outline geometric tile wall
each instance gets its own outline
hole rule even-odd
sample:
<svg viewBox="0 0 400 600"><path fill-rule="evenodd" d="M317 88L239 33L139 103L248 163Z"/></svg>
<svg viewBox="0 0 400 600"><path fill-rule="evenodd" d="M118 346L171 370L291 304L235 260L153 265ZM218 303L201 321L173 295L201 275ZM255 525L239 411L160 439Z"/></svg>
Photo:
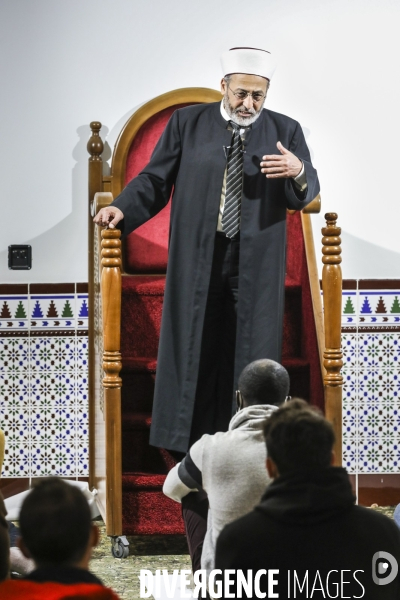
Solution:
<svg viewBox="0 0 400 600"><path fill-rule="evenodd" d="M88 476L88 303L87 284L33 284L29 285L0 285L0 427L6 433L6 452L1 476L7 478L59 475L70 477Z"/></svg>
<svg viewBox="0 0 400 600"><path fill-rule="evenodd" d="M344 358L343 376L344 380L343 397L343 463L349 473L360 473L377 474L400 473L400 280L361 280L344 282L342 302L342 347Z"/></svg>
<svg viewBox="0 0 400 600"><path fill-rule="evenodd" d="M1 477L9 478L54 475L78 477L88 476L88 303L87 284L20 284L16 285L0 285L0 428L6 432L6 453ZM348 280L343 282L342 315L342 348L344 357L343 378L343 463L349 473L381 474L400 473L400 280Z"/></svg>

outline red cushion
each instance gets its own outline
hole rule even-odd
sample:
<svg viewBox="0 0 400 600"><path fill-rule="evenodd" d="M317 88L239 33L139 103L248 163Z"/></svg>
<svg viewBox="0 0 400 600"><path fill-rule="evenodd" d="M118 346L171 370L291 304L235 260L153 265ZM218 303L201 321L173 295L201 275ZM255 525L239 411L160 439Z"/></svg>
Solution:
<svg viewBox="0 0 400 600"><path fill-rule="evenodd" d="M130 234L124 244L125 258L125 268L128 273L137 274L160 274L166 272L168 256L168 243L171 202L167 206L149 221ZM141 127L133 141L127 157L125 185L146 166L157 143L170 117L175 110L188 104L180 104L165 109L153 116Z"/></svg>
<svg viewBox="0 0 400 600"><path fill-rule="evenodd" d="M286 285L301 285L301 312L298 316L298 324L301 343L300 356L310 362L310 374L309 395L306 399L323 410L324 406L324 397L316 333L309 278L300 212L287 216L287 246ZM297 338L289 331L284 329L284 343ZM286 321L285 325L295 325L295 323ZM296 353L291 353L286 356L294 357Z"/></svg>

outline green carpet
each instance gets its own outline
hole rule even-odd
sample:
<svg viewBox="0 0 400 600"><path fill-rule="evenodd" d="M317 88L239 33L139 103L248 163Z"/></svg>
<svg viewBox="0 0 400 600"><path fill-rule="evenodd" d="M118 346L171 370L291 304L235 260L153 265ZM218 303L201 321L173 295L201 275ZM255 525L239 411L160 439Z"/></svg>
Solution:
<svg viewBox="0 0 400 600"><path fill-rule="evenodd" d="M191 569L185 536L128 537L130 544L130 555L125 559L116 559L112 556L110 538L106 537L105 527L103 521L97 521L101 534L100 544L94 551L90 569L102 580L104 584L112 588L123 600L140 600L139 576L140 569L148 569L154 572L158 569L167 569L171 571L175 569ZM371 508L393 518L394 507L379 507L375 505Z"/></svg>
<svg viewBox="0 0 400 600"><path fill-rule="evenodd" d="M130 544L130 555L124 559L115 559L111 553L111 543L106 534L104 523L99 520L98 524L101 534L101 540L99 545L94 551L90 567L92 572L96 574L105 584L113 589L122 599L133 600L139 599L139 581L138 576L141 569L148 569L154 572L157 569L167 569L171 571L175 569L191 569L191 564L185 537L181 536L156 536L152 537L142 536L128 537Z"/></svg>

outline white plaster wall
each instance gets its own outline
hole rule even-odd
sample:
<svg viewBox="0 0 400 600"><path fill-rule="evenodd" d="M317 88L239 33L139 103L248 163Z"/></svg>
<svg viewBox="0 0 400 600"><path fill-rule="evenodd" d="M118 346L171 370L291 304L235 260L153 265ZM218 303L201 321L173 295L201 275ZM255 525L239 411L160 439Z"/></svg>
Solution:
<svg viewBox="0 0 400 600"><path fill-rule="evenodd" d="M218 88L221 75L219 63L220 53L231 46L246 45L271 49L280 61L266 105L298 119L304 128L321 181L324 211L338 211L343 232L343 273L345 278L400 277L400 246L397 221L398 193L397 177L400 93L398 79L400 4L390 0L231 0L223 3L212 0L147 0L0 0L0 125L1 137L0 152L2 229L0 239L0 282L87 281L86 241L87 161L86 143L89 136L89 121L97 119L103 123L103 132L111 149L123 123L138 105L157 95L178 87L203 86ZM28 242L34 250L32 271L9 271L7 267L7 245ZM316 231L322 226L322 216L314 217Z"/></svg>

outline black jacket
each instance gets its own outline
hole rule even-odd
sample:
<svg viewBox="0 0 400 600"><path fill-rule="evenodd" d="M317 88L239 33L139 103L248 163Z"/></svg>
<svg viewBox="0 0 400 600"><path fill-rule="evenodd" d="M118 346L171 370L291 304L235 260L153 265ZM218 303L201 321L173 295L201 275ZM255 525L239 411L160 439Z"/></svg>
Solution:
<svg viewBox="0 0 400 600"><path fill-rule="evenodd" d="M261 569L278 569L279 573L275 577L278 583L273 592L279 592L279 598L362 598L369 600L400 600L399 575L390 583L384 584L385 579L390 578L393 566L379 568L380 564L400 565L400 532L394 522L373 510L356 506L346 471L340 468L332 467L328 469L277 478L267 489L260 504L250 513L226 527L219 536L217 544L215 569L252 569L253 573ZM383 551L392 555L393 559L374 557L376 553ZM267 576L262 576L260 588L267 593ZM384 585L379 585L373 581L373 568L376 578ZM296 582L296 595L293 589Z"/></svg>

